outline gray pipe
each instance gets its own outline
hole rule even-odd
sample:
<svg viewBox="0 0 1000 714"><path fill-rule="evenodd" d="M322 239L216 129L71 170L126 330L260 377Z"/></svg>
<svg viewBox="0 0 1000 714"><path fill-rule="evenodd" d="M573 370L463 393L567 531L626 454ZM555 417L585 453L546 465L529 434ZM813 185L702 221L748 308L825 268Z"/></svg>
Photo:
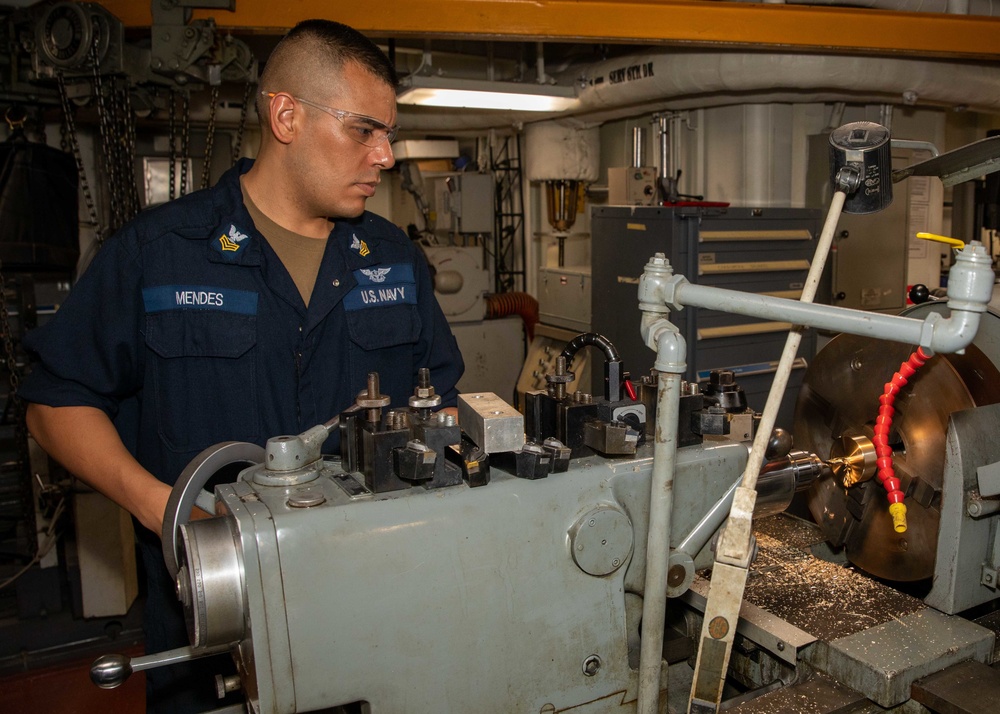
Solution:
<svg viewBox="0 0 1000 714"><path fill-rule="evenodd" d="M644 314L643 321L657 346L657 358L653 367L660 372L658 387L655 436L651 482L649 526L647 540L646 569L643 602L637 714L658 714L659 705L668 567L670 548L670 527L677 442L677 431L681 390L681 375L686 369L686 343L675 327L659 314Z"/></svg>
<svg viewBox="0 0 1000 714"><path fill-rule="evenodd" d="M669 138L670 134L668 124L669 117L665 115L660 115L656 117L658 124L659 134L658 132L659 140L660 157L659 178L668 179L672 177L672 170L670 164L670 151Z"/></svg>
<svg viewBox="0 0 1000 714"><path fill-rule="evenodd" d="M806 304L791 300L716 288L689 283L683 276L644 275L640 282L640 304L661 302L676 310L685 306L698 307L846 333L918 345L935 352L952 353L964 349L975 337L981 313L985 311L991 295L994 279L990 258L981 244L971 243L956 255L956 261L949 272L948 305L952 314L946 319L938 313L931 313L922 320L816 304Z"/></svg>
<svg viewBox="0 0 1000 714"><path fill-rule="evenodd" d="M645 156L645 131L643 127L635 126L632 131L632 167L636 168L644 166Z"/></svg>

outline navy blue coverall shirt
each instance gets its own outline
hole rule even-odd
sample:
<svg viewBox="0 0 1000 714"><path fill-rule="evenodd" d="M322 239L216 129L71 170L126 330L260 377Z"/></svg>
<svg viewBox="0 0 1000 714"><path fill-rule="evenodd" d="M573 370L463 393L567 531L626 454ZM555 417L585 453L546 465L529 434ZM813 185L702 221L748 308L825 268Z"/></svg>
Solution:
<svg viewBox="0 0 1000 714"><path fill-rule="evenodd" d="M418 248L396 226L369 212L354 220L335 220L308 307L276 254L257 231L243 203L239 178L253 163L244 159L213 187L144 212L106 243L51 322L27 335L25 345L38 359L19 392L25 400L52 406L91 406L106 412L141 465L162 481L172 485L189 461L203 449L221 441L247 441L263 445L270 436L300 433L333 417L352 404L372 371L380 373L381 392L390 396L393 406L405 406L414 389L418 368L427 367L444 405L454 404L464 362L434 295L428 268ZM147 648L188 644L152 642L147 621ZM336 451L338 436L334 433L323 450Z"/></svg>

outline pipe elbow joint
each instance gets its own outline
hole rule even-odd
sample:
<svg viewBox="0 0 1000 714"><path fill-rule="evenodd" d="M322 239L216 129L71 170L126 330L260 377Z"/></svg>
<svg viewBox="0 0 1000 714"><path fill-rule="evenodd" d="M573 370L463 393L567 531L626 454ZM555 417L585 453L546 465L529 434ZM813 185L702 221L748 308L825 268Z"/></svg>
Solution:
<svg viewBox="0 0 1000 714"><path fill-rule="evenodd" d="M939 314L930 314L925 321L921 337L921 346L930 350L946 354L955 353L962 353L967 346L972 343L977 333L982 312L978 311L952 307L952 313L950 317L944 318Z"/></svg>
<svg viewBox="0 0 1000 714"><path fill-rule="evenodd" d="M686 356L687 349L686 340L672 323L666 322L650 332L652 340L655 344L657 356L653 366L659 372L674 374L683 374L687 367Z"/></svg>
<svg viewBox="0 0 1000 714"><path fill-rule="evenodd" d="M963 351L974 339L978 330L982 313L986 312L993 293L995 276L991 268L993 260L980 243L972 242L956 253L955 262L949 271L948 294L948 307L952 313L947 319L936 313L928 314L921 332L921 346L942 353L954 353Z"/></svg>

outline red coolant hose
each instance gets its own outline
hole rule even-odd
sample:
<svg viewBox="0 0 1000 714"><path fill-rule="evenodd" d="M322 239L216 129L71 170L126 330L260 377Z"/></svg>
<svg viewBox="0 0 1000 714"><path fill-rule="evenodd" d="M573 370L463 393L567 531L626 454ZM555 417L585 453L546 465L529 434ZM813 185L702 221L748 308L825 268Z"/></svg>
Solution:
<svg viewBox="0 0 1000 714"><path fill-rule="evenodd" d="M486 319L496 319L513 315L518 315L522 318L529 343L533 338L535 325L539 322L539 305L537 300L527 293L521 292L510 292L490 294L486 295Z"/></svg>
<svg viewBox="0 0 1000 714"><path fill-rule="evenodd" d="M906 516L905 495L900 489L900 480L895 477L892 456L892 449L888 442L893 416L895 412L894 404L896 396L899 392L932 355L927 354L922 347L917 349L884 386L884 393L879 397L880 407L874 430L874 443L877 459L878 477L886 491L890 505L889 510L892 516L894 531L901 533L907 530Z"/></svg>

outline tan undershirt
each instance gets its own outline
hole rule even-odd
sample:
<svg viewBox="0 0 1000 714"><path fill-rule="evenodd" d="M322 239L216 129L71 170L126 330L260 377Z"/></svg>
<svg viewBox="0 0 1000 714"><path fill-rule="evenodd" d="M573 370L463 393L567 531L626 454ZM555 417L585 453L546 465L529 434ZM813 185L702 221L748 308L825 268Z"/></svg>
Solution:
<svg viewBox="0 0 1000 714"><path fill-rule="evenodd" d="M256 207L249 196L241 176L241 186L244 203L257 229L265 238L274 251L293 280L306 306L308 306L315 284L327 243L328 238L319 239L306 236L287 230L270 219Z"/></svg>

